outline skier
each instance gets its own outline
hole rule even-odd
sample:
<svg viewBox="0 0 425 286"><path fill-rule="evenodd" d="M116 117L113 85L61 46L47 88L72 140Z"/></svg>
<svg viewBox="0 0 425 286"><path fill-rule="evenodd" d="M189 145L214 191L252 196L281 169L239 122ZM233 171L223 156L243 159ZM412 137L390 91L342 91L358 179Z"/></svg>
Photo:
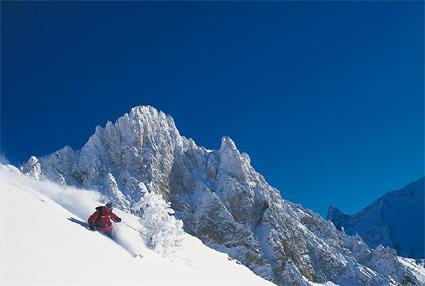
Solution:
<svg viewBox="0 0 425 286"><path fill-rule="evenodd" d="M112 212L113 208L112 207L112 203L108 202L105 206L100 206L96 207L96 212L93 213L88 219L89 226L90 230L94 231L97 230L111 238L112 238L112 229L113 229L112 225L111 220L115 222L119 222L122 220L117 215Z"/></svg>

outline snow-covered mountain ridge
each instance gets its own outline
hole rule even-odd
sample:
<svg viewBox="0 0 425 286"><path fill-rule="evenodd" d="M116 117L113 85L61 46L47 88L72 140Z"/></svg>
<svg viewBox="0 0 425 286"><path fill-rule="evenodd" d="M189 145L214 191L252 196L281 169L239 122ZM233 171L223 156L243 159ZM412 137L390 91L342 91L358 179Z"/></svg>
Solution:
<svg viewBox="0 0 425 286"><path fill-rule="evenodd" d="M259 275L279 285L310 285L314 282L322 283L328 281L343 285L420 285L418 281L408 268L400 262L392 250L381 247L370 249L359 236L351 237L339 232L332 223L321 218L318 214L281 198L279 191L269 185L261 174L257 173L251 165L249 155L239 152L234 142L228 137L223 137L220 149L212 151L196 145L194 141L180 135L171 117L149 106L134 108L114 123L108 122L104 128L98 127L81 150L75 151L68 147L41 158L31 157L22 168L23 173L39 179L44 178L64 184L98 190L126 210L139 201L143 193L140 189L140 183L144 184L148 190L162 194L165 199L171 202L178 218L184 221L185 230L199 238L210 247L227 253Z"/></svg>
<svg viewBox="0 0 425 286"><path fill-rule="evenodd" d="M398 190L389 192L356 214L350 215L345 214L335 207L330 207L327 218L331 220L339 230L342 226L345 232L350 235L359 234L369 246L376 247L381 244L388 247L396 249L398 254L404 257L419 258L425 258L424 247L424 194L425 190L424 177Z"/></svg>

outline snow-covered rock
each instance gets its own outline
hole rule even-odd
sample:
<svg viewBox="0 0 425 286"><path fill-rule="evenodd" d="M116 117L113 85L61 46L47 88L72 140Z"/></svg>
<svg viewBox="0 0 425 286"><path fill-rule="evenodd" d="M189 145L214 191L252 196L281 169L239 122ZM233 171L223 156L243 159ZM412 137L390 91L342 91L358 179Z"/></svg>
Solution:
<svg viewBox="0 0 425 286"><path fill-rule="evenodd" d="M149 192L161 194L165 200L169 201L177 217L183 220L185 230L199 238L210 247L226 253L262 277L280 285L298 285L318 283L338 283L342 285L403 285L404 281L411 281L411 285L419 285L410 270L401 263L396 263L397 258L393 252L386 253L380 261L385 265L385 269L372 262L373 256L368 257L365 252L374 252L365 245L351 246L346 235L336 229L332 223L321 218L318 214L281 198L279 191L269 185L263 176L254 170L247 154L239 152L234 142L228 137L222 137L220 149L211 151L196 145L194 141L180 135L171 117L149 106L134 108L114 123L108 122L104 128L97 127L95 133L79 151L60 151L37 159L38 165L26 164L21 170L27 174L38 173L39 177L56 180L63 177L66 184L97 190L116 202L124 210L128 210L140 200L146 190L141 190L141 182Z"/></svg>
<svg viewBox="0 0 425 286"><path fill-rule="evenodd" d="M425 259L414 259L399 257L399 261L407 267L415 276L421 285L425 285Z"/></svg>
<svg viewBox="0 0 425 286"><path fill-rule="evenodd" d="M169 256L177 250L180 245L184 234L182 221L177 219L173 216L174 210L170 207L170 203L165 201L161 195L154 192L149 192L146 190L141 200L132 207L132 208L140 217L141 232L146 241L155 249L155 251L165 256ZM145 186L141 185L143 189L147 189Z"/></svg>
<svg viewBox="0 0 425 286"><path fill-rule="evenodd" d="M390 192L386 194L361 211L353 215L349 215L345 214L335 207L331 206L328 212L327 219L331 220L338 229L343 228L346 233L350 235L359 234L370 247L376 247L380 245L396 249L398 254L404 257L421 258L425 258L424 247L424 227L425 223L424 218L424 195L425 189L423 177L399 190Z"/></svg>

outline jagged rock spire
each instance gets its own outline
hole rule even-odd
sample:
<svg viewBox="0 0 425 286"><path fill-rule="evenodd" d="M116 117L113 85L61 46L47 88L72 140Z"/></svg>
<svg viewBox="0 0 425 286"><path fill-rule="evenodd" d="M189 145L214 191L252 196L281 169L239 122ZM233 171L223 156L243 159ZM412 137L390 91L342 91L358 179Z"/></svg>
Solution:
<svg viewBox="0 0 425 286"><path fill-rule="evenodd" d="M332 223L324 220L312 211L282 199L278 191L269 185L262 175L251 166L249 156L239 152L234 142L229 137L223 136L220 149L212 151L196 145L194 141L180 135L172 118L150 106L137 106L114 122L108 122L105 127L97 127L95 132L81 150L61 152L30 160L39 168L28 168L24 166L23 170L33 170L41 176L68 184L98 190L126 210L139 201L146 189L160 194L171 203L177 217L183 220L186 231L196 236L209 246L226 252L259 275L281 285L288 285L288 281L281 278L285 275L297 279L301 276L315 282L337 281L341 280L368 286L392 285L392 281L398 282L407 277L415 283L410 272L394 259L394 255L387 252L379 262L384 265L387 258L392 263L387 266L392 271L384 272L369 260L358 261L349 246L353 243L342 233L336 230ZM379 257L371 250L371 254L367 259Z"/></svg>

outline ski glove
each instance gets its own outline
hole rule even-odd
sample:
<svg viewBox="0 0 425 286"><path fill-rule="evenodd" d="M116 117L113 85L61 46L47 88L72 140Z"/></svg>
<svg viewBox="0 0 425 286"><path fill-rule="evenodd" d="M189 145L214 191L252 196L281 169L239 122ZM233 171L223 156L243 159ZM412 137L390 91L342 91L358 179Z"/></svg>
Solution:
<svg viewBox="0 0 425 286"><path fill-rule="evenodd" d="M116 222L121 222L121 218L118 217L116 220Z"/></svg>
<svg viewBox="0 0 425 286"><path fill-rule="evenodd" d="M95 231L96 230L96 226L94 224L90 224L89 227L90 230Z"/></svg>

